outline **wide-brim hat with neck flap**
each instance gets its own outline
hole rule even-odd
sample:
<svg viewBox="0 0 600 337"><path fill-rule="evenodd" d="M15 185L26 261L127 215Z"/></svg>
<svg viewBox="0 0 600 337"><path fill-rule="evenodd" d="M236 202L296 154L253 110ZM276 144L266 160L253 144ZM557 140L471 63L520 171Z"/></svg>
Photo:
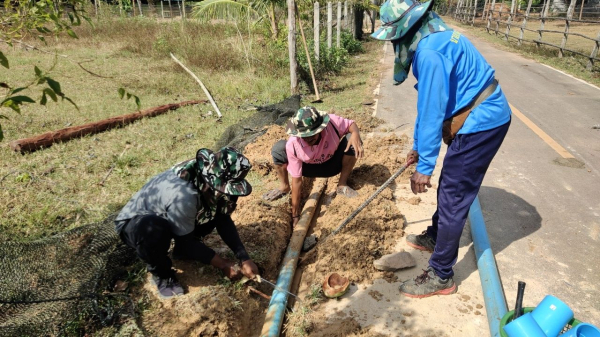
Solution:
<svg viewBox="0 0 600 337"><path fill-rule="evenodd" d="M286 131L289 135L300 137L309 137L319 133L326 127L329 122L330 118L328 113L323 111L319 111L314 107L306 106L299 109L295 115L287 122Z"/></svg>
<svg viewBox="0 0 600 337"><path fill-rule="evenodd" d="M428 11L431 7L434 1L421 2L414 0L387 0L380 8L381 27L370 36L374 39L388 41L401 39Z"/></svg>
<svg viewBox="0 0 600 337"><path fill-rule="evenodd" d="M249 182L245 178L252 166L247 158L235 149L231 147L225 147L220 150L215 152L205 148L198 150L196 157L199 172L203 178L213 189L230 196L246 196L251 193L252 188Z"/></svg>

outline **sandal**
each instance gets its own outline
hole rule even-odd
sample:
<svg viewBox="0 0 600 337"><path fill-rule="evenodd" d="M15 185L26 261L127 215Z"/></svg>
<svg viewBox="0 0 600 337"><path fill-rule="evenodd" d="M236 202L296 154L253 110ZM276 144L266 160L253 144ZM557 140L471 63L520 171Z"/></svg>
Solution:
<svg viewBox="0 0 600 337"><path fill-rule="evenodd" d="M353 198L357 196L358 196L358 192L348 186L338 186L336 193L344 196L348 198Z"/></svg>
<svg viewBox="0 0 600 337"><path fill-rule="evenodd" d="M279 199L287 195L290 192L284 192L278 189L273 189L264 194L263 193L262 199L268 201L274 201Z"/></svg>

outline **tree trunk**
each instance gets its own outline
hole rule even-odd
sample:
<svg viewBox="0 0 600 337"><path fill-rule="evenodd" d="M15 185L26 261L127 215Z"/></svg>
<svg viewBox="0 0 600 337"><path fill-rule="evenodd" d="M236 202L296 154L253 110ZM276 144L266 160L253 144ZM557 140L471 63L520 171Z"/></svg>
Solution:
<svg viewBox="0 0 600 337"><path fill-rule="evenodd" d="M362 9L358 9L354 6L354 28L355 35L354 33L354 38L358 40L362 40L363 36L363 28L364 12Z"/></svg>

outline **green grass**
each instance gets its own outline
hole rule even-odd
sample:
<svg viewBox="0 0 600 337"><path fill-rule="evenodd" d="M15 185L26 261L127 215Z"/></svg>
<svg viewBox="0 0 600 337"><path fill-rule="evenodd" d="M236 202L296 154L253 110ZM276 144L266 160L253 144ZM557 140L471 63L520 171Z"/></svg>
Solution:
<svg viewBox="0 0 600 337"><path fill-rule="evenodd" d="M456 21L449 17L443 18L452 25L468 30L472 34L494 44L497 48L519 54L523 56L551 66L600 87L600 70L598 61L590 72L586 68L589 59L572 53L566 52L563 58L557 57L558 53L558 49L553 47L541 45L539 48L535 43L524 43L519 47L516 39L510 38L509 41L505 41L504 36L506 29L506 25L500 24L498 32L498 36L496 36L494 22L490 27L490 34L486 29L486 23L476 19L476 24L474 27ZM567 48L580 51L585 54L590 54L593 42L576 36L570 36L567 43ZM587 24L575 24L571 27L570 32L576 32L593 38L598 32L598 26L591 26ZM548 33L544 33L542 41L560 45L562 38L562 34ZM546 22L545 29L558 30L564 30L564 22L556 21ZM527 25L530 29L539 29L539 21L535 20L531 20ZM512 27L509 35L519 36L521 30L517 27ZM526 39L537 39L537 33L527 32L524 35Z"/></svg>
<svg viewBox="0 0 600 337"><path fill-rule="evenodd" d="M11 65L10 71L2 70L3 81L15 87L33 80L35 64L61 83L62 91L79 105L79 111L67 102L50 103L45 107L34 104L23 107L21 115L3 109L10 119L1 121L6 137L0 144L0 230L0 241L16 241L41 237L103 219L110 213L118 211L134 193L151 177L178 162L193 157L200 147L212 147L226 127L254 113L246 110L246 106L277 103L290 95L287 50L258 32L237 31L234 25L202 25L189 20L182 28L181 22L157 22L150 19L134 19L94 20L95 27L83 26L76 31L80 39L58 38L39 48L65 55L69 59L16 46L12 48L1 46ZM117 91L120 86L141 98L142 109L186 100L206 98L198 84L169 58L169 51L173 53L197 75L209 89L224 116L218 122L210 104L185 107L162 115L137 121L124 127L53 145L48 148L24 155L11 151L7 143L14 140L134 112L137 108L132 100L120 100ZM370 41L365 44L366 53L353 56L350 65L338 77L330 77L319 83L324 103L318 104L318 109L332 109L338 112L351 110L359 114L367 110L360 103L372 95L366 83L378 75L374 68L380 49L380 43ZM303 83L300 88L305 95L303 104L309 104L314 97ZM34 88L23 93L39 99L39 89ZM104 77L96 77L82 70L77 62L94 73ZM103 187L98 184L106 178Z"/></svg>

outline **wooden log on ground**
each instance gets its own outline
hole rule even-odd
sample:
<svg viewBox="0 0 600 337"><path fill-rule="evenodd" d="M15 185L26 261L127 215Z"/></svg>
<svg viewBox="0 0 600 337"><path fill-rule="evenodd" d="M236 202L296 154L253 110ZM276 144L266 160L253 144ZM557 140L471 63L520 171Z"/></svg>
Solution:
<svg viewBox="0 0 600 337"><path fill-rule="evenodd" d="M54 131L47 132L37 136L16 140L9 143L9 145L14 151L23 153L35 151L43 147L48 147L57 142L63 142L75 138L81 137L90 134L95 134L113 128L123 126L141 118L148 117L153 117L184 106L209 102L206 100L192 100L178 103L169 104L155 107L134 113L110 118L104 120L83 125L70 127Z"/></svg>

